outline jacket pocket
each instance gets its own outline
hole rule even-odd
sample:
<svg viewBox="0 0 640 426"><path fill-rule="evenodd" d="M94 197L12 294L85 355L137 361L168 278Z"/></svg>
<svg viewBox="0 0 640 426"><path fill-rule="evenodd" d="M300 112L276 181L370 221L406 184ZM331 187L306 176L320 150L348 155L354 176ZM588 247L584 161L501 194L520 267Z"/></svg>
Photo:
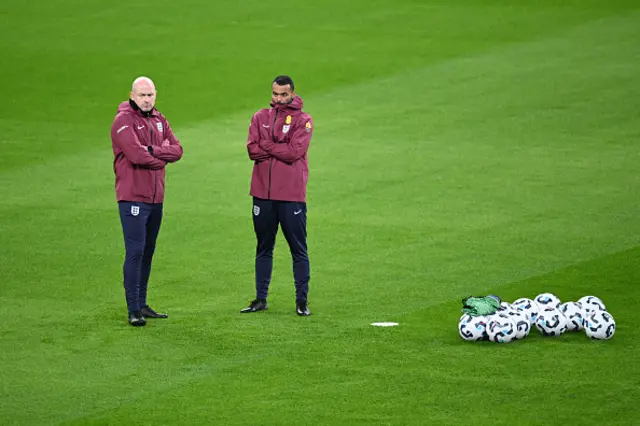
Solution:
<svg viewBox="0 0 640 426"><path fill-rule="evenodd" d="M153 171L151 170L135 167L132 174L133 175L132 190L133 195L140 197L148 198L152 197L153 193L153 188L154 180Z"/></svg>

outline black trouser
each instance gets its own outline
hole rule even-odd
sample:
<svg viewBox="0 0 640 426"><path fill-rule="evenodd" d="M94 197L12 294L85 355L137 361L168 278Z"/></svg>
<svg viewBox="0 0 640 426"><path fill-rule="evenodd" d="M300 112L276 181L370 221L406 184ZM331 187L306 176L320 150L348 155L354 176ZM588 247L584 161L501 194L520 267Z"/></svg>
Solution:
<svg viewBox="0 0 640 426"><path fill-rule="evenodd" d="M295 202L266 200L253 197L253 220L257 243L255 264L256 298L267 299L269 285L271 280L273 264L273 253L279 224L289 245L293 263L293 274L296 292L296 300L307 300L308 288L310 277L310 271L306 238L306 204L302 202Z"/></svg>
<svg viewBox="0 0 640 426"><path fill-rule="evenodd" d="M160 228L163 212L163 203L154 204L122 201L118 203L123 232L126 252L123 268L124 284L127 307L129 312L139 311L146 303L148 282L151 270L151 265L157 238Z"/></svg>

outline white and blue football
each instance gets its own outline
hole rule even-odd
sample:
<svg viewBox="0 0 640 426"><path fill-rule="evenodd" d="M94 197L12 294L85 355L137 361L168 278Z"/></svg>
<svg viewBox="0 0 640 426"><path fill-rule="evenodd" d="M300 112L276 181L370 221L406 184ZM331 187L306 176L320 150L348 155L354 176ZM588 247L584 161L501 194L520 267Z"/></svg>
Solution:
<svg viewBox="0 0 640 426"><path fill-rule="evenodd" d="M470 341L484 340L488 340L488 336L486 332L487 316L472 316L468 314L463 314L459 321L458 327L459 333L462 339Z"/></svg>
<svg viewBox="0 0 640 426"><path fill-rule="evenodd" d="M508 343L516 339L517 332L515 322L506 314L494 314L489 317L486 327L487 335L491 341L499 343Z"/></svg>
<svg viewBox="0 0 640 426"><path fill-rule="evenodd" d="M500 313L504 313L508 314L517 310L512 304L502 301L504 302L501 302L499 310L496 312Z"/></svg>
<svg viewBox="0 0 640 426"><path fill-rule="evenodd" d="M583 310L588 314L598 310L605 311L607 310L605 305L601 299L595 296L585 296L579 299L577 303L580 303Z"/></svg>
<svg viewBox="0 0 640 426"><path fill-rule="evenodd" d="M597 310L590 313L587 317L584 323L584 329L587 336L592 339L597 340L605 340L609 339L614 335L616 327L615 321L611 314L605 311Z"/></svg>
<svg viewBox="0 0 640 426"><path fill-rule="evenodd" d="M551 293L542 293L537 296L534 300L539 306L540 310L548 308L559 308L561 302L559 298L555 295Z"/></svg>
<svg viewBox="0 0 640 426"><path fill-rule="evenodd" d="M560 310L567 319L567 331L579 331L583 329L585 317L585 313L580 304L576 302L567 302L560 305Z"/></svg>
<svg viewBox="0 0 640 426"><path fill-rule="evenodd" d="M560 310L555 308L548 308L540 311L535 324L540 333L546 336L558 336L564 333L567 329L567 320Z"/></svg>
<svg viewBox="0 0 640 426"><path fill-rule="evenodd" d="M539 311L538 305L532 299L526 298L519 298L512 303L512 307L525 314L529 320L531 325L535 324L536 319Z"/></svg>
<svg viewBox="0 0 640 426"><path fill-rule="evenodd" d="M522 339L526 337L529 333L531 328L531 324L529 319L524 312L520 311L514 309L507 314L514 322L516 329L516 339Z"/></svg>

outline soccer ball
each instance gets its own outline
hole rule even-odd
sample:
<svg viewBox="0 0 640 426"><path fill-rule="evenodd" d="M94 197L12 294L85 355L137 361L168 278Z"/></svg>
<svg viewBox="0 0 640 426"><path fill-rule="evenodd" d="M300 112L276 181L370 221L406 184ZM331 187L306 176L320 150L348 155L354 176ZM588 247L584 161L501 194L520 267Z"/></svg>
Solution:
<svg viewBox="0 0 640 426"><path fill-rule="evenodd" d="M552 308L548 308L539 312L537 319L535 324L540 333L546 336L558 336L564 333L567 329L567 319L558 309Z"/></svg>
<svg viewBox="0 0 640 426"><path fill-rule="evenodd" d="M486 332L487 316L472 316L468 314L463 314L459 321L458 327L459 333L462 339L471 341L484 340L489 340Z"/></svg>
<svg viewBox="0 0 640 426"><path fill-rule="evenodd" d="M588 314L592 312L597 310L606 311L606 308L602 300L595 296L585 296L579 299L578 303L580 303L584 311Z"/></svg>
<svg viewBox="0 0 640 426"><path fill-rule="evenodd" d="M517 309L507 302L501 302L499 310L498 309L497 313L504 313L509 314L509 313L517 311Z"/></svg>
<svg viewBox="0 0 640 426"><path fill-rule="evenodd" d="M535 301L541 310L548 308L548 307L553 308L559 308L561 302L559 298L555 295L551 293L543 293L536 296Z"/></svg>
<svg viewBox="0 0 640 426"><path fill-rule="evenodd" d="M514 309L514 310L508 313L508 314L514 322L516 329L516 339L522 339L526 337L529 333L531 328L531 324L526 314L522 311L518 311Z"/></svg>
<svg viewBox="0 0 640 426"><path fill-rule="evenodd" d="M597 340L604 340L609 339L615 334L616 324L610 313L598 310L593 312L585 318L584 329L586 334L589 338Z"/></svg>
<svg viewBox="0 0 640 426"><path fill-rule="evenodd" d="M532 299L526 298L519 298L511 304L517 310L525 314L529 321L531 325L535 324L536 319L539 311L538 305Z"/></svg>
<svg viewBox="0 0 640 426"><path fill-rule="evenodd" d="M560 310L567 319L567 331L579 331L583 329L583 326L585 317L585 313L579 303L573 302L566 302L560 306Z"/></svg>
<svg viewBox="0 0 640 426"><path fill-rule="evenodd" d="M499 343L508 343L512 341L516 338L516 326L514 321L507 314L494 314L489 319L486 326L487 334L491 341Z"/></svg>

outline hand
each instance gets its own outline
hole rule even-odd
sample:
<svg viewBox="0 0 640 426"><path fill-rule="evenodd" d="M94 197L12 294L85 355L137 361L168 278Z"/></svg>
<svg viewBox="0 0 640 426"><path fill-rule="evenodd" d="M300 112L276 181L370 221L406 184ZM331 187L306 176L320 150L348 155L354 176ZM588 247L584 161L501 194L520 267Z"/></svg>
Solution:
<svg viewBox="0 0 640 426"><path fill-rule="evenodd" d="M170 141L168 139L164 139L166 140L163 140L162 145L163 147L170 146Z"/></svg>

